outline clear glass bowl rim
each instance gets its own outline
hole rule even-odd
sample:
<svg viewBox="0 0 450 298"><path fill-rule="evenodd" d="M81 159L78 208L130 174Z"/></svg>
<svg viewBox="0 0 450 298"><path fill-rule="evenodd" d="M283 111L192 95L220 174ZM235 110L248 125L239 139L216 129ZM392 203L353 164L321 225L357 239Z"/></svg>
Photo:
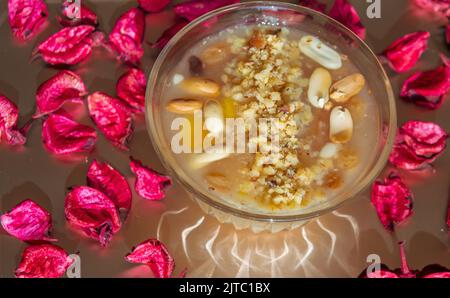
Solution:
<svg viewBox="0 0 450 298"><path fill-rule="evenodd" d="M265 222L292 222L303 221L314 218L337 209L343 204L354 198L376 179L385 166L394 142L397 125L397 120L395 100L390 81L384 69L376 56L367 44L349 29L340 23L324 14L306 7L290 3L267 1L251 1L249 2L239 3L223 7L210 12L198 18L191 22L179 31L166 45L157 58L152 68L148 81L146 96L146 119L147 129L152 143L156 153L164 166L175 179L193 196L210 206L228 214L236 216L244 219ZM388 96L389 123L386 138L386 142L380 155L374 166L362 181L351 190L346 198L335 204L319 210L301 214L287 215L261 214L246 211L231 207L221 203L198 191L184 179L178 173L165 157L166 153L162 152L158 135L154 122L152 101L154 87L157 82L159 71L167 55L182 37L193 28L202 23L216 16L235 11L244 8L264 8L279 8L314 15L320 18L325 18L327 22L331 23L347 34L353 37L359 44L371 57L375 61L379 72L383 78Z"/></svg>

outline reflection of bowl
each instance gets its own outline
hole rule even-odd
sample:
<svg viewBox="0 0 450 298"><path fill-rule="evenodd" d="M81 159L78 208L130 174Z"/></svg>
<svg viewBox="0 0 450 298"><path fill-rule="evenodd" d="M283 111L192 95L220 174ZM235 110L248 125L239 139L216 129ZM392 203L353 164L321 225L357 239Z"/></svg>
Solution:
<svg viewBox="0 0 450 298"><path fill-rule="evenodd" d="M200 17L181 30L166 46L155 63L149 79L147 94L147 106L146 113L148 126L155 149L166 167L199 203L206 212L214 215L222 222L231 222L238 228L251 228L255 231L269 230L274 231L297 226L312 218L333 210L360 192L372 182L385 165L394 139L396 127L396 115L394 98L390 83L382 67L376 57L366 44L348 29L337 22L318 12L292 4L265 1L242 3L222 8ZM259 24L283 26L299 29L338 47L340 52L348 56L366 78L378 106L379 120L377 147L373 149L373 154L364 157L366 163L357 178L332 197L321 203L287 213L280 214L263 211L246 210L230 201L225 201L206 191L178 164L163 133L162 115L165 111L162 104L162 91L168 79L168 74L186 50L203 38L216 33L236 24Z"/></svg>

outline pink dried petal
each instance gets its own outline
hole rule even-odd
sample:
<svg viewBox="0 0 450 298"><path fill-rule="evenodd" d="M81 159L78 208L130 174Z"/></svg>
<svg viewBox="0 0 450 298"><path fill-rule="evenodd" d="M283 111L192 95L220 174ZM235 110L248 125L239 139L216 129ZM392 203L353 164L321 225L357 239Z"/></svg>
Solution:
<svg viewBox="0 0 450 298"><path fill-rule="evenodd" d="M413 151L408 147L404 144L395 145L390 155L389 159L390 163L399 168L407 170L416 170L423 169L427 165L433 162L436 158L430 159L426 158L415 155Z"/></svg>
<svg viewBox="0 0 450 298"><path fill-rule="evenodd" d="M189 23L188 21L180 20L179 21L164 31L162 34L155 43L151 45L154 49L155 48L162 50L165 46L170 40L179 31Z"/></svg>
<svg viewBox="0 0 450 298"><path fill-rule="evenodd" d="M23 253L21 262L15 272L15 276L18 278L57 278L62 277L73 262L74 262L61 247L51 244L42 244L40 245L33 245L26 248Z"/></svg>
<svg viewBox="0 0 450 298"><path fill-rule="evenodd" d="M163 10L170 2L170 0L138 0L139 6L145 11L150 13L159 12Z"/></svg>
<svg viewBox="0 0 450 298"><path fill-rule="evenodd" d="M191 21L199 17L204 14L221 7L241 2L238 0L192 0L190 1L183 2L174 6L173 10L176 15L189 21Z"/></svg>
<svg viewBox="0 0 450 298"><path fill-rule="evenodd" d="M21 41L26 41L32 38L41 32L48 17L48 13L46 3L42 0L8 0L8 18L12 33L15 37Z"/></svg>
<svg viewBox="0 0 450 298"><path fill-rule="evenodd" d="M377 181L372 185L371 201L375 208L376 208L377 214L381 222L386 229L391 231L394 229L394 225L403 221L412 214L412 194L407 186L402 182L401 178L393 173L383 180L385 181Z"/></svg>
<svg viewBox="0 0 450 298"><path fill-rule="evenodd" d="M0 217L1 224L6 232L15 237L23 241L33 241L37 240L52 241L56 240L48 236L52 227L52 218L50 213L36 203L29 199L27 199L14 207L11 211L4 214Z"/></svg>
<svg viewBox="0 0 450 298"><path fill-rule="evenodd" d="M411 33L400 38L395 41L384 51L382 55L387 61L389 65L394 71L399 72L404 72L410 70L417 62L420 58L424 51L426 50L430 34L429 32L421 31L417 32Z"/></svg>
<svg viewBox="0 0 450 298"><path fill-rule="evenodd" d="M87 89L81 78L73 72L67 70L63 70L48 80L41 84L37 91L36 96L37 111L33 118L38 118L44 115L57 111L64 103L69 101L74 102L82 102L83 98L82 97L88 94Z"/></svg>
<svg viewBox="0 0 450 298"><path fill-rule="evenodd" d="M137 68L133 68L124 74L118 81L116 87L118 97L122 99L128 103L131 107L138 111L143 112L145 111L145 95L147 82L146 77L143 71Z"/></svg>
<svg viewBox="0 0 450 298"><path fill-rule="evenodd" d="M76 186L67 195L65 201L65 214L68 222L77 229L83 232L88 237L98 240L102 246L108 245L113 235L119 231L121 227L118 209L112 200L108 198L105 194L98 190L90 187L82 186Z"/></svg>
<svg viewBox="0 0 450 298"><path fill-rule="evenodd" d="M40 44L34 54L39 53L45 62L52 65L75 65L87 59L92 54L93 39L89 36L94 32L95 27L87 25L79 25L81 26L67 27L62 29L48 38L47 40Z"/></svg>
<svg viewBox="0 0 450 298"><path fill-rule="evenodd" d="M450 17L450 0L414 0L416 4L417 5L421 8L440 14L447 17Z"/></svg>
<svg viewBox="0 0 450 298"><path fill-rule="evenodd" d="M401 90L400 96L405 100L413 102L418 105L433 109L439 108L442 103L443 99L450 90L450 66L443 65L436 69L417 73L408 78L404 83Z"/></svg>
<svg viewBox="0 0 450 298"><path fill-rule="evenodd" d="M80 3L82 1L68 0L63 0L62 7L62 18L59 18L60 25L66 26L72 26L85 25L98 26L98 18L96 13L84 4Z"/></svg>
<svg viewBox="0 0 450 298"><path fill-rule="evenodd" d="M132 171L136 176L135 189L138 194L143 198L150 200L162 200L165 196L164 189L173 184L170 176L165 176L147 167L143 166L141 162L132 158L131 157L130 167Z"/></svg>
<svg viewBox="0 0 450 298"><path fill-rule="evenodd" d="M132 8L120 16L109 36L109 41L111 46L117 53L120 59L126 62L129 62L135 64L139 64L144 54L142 43L145 31L145 16L141 9L136 8Z"/></svg>
<svg viewBox="0 0 450 298"><path fill-rule="evenodd" d="M44 122L42 128L42 140L47 150L54 154L60 155L76 153L89 152L94 148L97 138L95 129L77 122L72 119L67 115L61 114L51 114Z"/></svg>
<svg viewBox="0 0 450 298"><path fill-rule="evenodd" d="M24 133L17 128L18 118L19 115L17 106L6 97L0 94L0 141L4 140L7 144L12 146L21 145L25 144L26 140Z"/></svg>
<svg viewBox="0 0 450 298"><path fill-rule="evenodd" d="M365 39L366 30L362 23L361 24L360 18L355 8L346 0L335 0L334 4L329 12L329 16L333 18L347 27L351 30L362 39Z"/></svg>
<svg viewBox="0 0 450 298"><path fill-rule="evenodd" d="M168 251L164 244L158 240L154 239L150 239L143 242L133 249L132 252L126 255L125 258L129 263L145 264L149 266L154 274L155 278L169 278L171 277L175 267L175 263L173 258Z"/></svg>
<svg viewBox="0 0 450 298"><path fill-rule="evenodd" d="M131 207L132 199L131 191L127 181L121 173L110 165L106 163L99 162L95 159L90 166L87 175L87 185L100 191L101 191L111 199L119 210L124 209L128 213Z"/></svg>
<svg viewBox="0 0 450 298"><path fill-rule="evenodd" d="M307 7L314 10L318 11L322 13L325 13L326 8L326 4L323 3L317 0L299 0L299 5Z"/></svg>
<svg viewBox="0 0 450 298"><path fill-rule="evenodd" d="M131 110L125 102L119 99L111 97L103 92L96 92L88 97L88 105L90 116L100 131L104 134L106 138L119 148L124 150L128 150L127 143L133 131L132 122L132 115Z"/></svg>

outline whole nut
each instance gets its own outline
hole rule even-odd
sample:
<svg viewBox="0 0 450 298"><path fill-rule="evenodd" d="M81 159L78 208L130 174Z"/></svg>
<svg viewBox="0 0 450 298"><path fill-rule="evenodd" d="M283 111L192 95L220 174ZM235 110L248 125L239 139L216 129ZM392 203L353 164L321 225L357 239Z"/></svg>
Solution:
<svg viewBox="0 0 450 298"><path fill-rule="evenodd" d="M326 69L322 68L316 68L312 74L309 81L308 98L310 102L314 107L322 109L329 100L329 91L332 81L331 75Z"/></svg>
<svg viewBox="0 0 450 298"><path fill-rule="evenodd" d="M342 67L342 61L341 57L338 52L326 45L319 39L313 36L308 35L301 38L299 42L299 48L302 53L319 64L328 69L338 69Z"/></svg>
<svg viewBox="0 0 450 298"><path fill-rule="evenodd" d="M365 77L359 73L355 73L344 78L336 82L331 86L330 91L330 98L334 100L335 102L342 103L346 102L355 95L359 94L364 87L365 83Z"/></svg>
<svg viewBox="0 0 450 298"><path fill-rule="evenodd" d="M203 108L205 120L205 128L212 133L215 134L219 133L223 131L225 126L225 122L223 109L220 103L219 103L215 100L208 100L210 101L206 102Z"/></svg>
<svg viewBox="0 0 450 298"><path fill-rule="evenodd" d="M212 97L216 97L220 95L221 86L212 80L204 78L198 77L193 77L184 80L181 84L182 88L186 91L192 94L202 96Z"/></svg>
<svg viewBox="0 0 450 298"><path fill-rule="evenodd" d="M174 99L168 102L166 106L166 109L170 112L178 114L187 114L192 113L198 110L201 110L204 104L200 101L195 99L191 99L177 98L179 99Z"/></svg>
<svg viewBox="0 0 450 298"><path fill-rule="evenodd" d="M218 43L213 45L206 48L200 55L203 62L208 65L213 65L218 64L226 60L228 56L230 51L229 46L225 43Z"/></svg>
<svg viewBox="0 0 450 298"><path fill-rule="evenodd" d="M353 133L353 120L351 114L348 109L341 106L337 106L333 108L330 114L330 140L334 143L340 144L341 143L346 143L350 141L352 137Z"/></svg>

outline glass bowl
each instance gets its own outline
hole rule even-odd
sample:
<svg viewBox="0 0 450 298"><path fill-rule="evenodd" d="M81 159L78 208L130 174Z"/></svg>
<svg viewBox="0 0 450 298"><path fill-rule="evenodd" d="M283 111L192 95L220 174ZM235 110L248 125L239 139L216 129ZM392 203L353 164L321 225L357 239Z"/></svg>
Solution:
<svg viewBox="0 0 450 298"><path fill-rule="evenodd" d="M146 99L146 119L148 130L156 152L169 172L188 192L199 204L205 212L214 215L221 223L231 223L238 229L251 228L254 232L267 231L275 232L300 226L313 218L334 210L366 188L372 182L385 166L394 140L396 128L396 116L395 101L389 80L376 56L365 43L347 28L325 15L310 9L293 4L264 1L256 1L237 4L221 8L204 15L190 23L174 36L161 52L154 65L149 78ZM168 76L172 67L177 64L185 51L204 38L238 24L274 26L280 27L297 28L337 47L341 53L349 57L353 63L366 78L378 106L379 120L377 147L373 149L373 155L366 158L366 165L361 170L357 178L335 195L318 204L291 212L281 214L250 210L223 199L203 189L195 179L179 165L164 135L161 115L166 111L162 102L162 90L169 80Z"/></svg>

